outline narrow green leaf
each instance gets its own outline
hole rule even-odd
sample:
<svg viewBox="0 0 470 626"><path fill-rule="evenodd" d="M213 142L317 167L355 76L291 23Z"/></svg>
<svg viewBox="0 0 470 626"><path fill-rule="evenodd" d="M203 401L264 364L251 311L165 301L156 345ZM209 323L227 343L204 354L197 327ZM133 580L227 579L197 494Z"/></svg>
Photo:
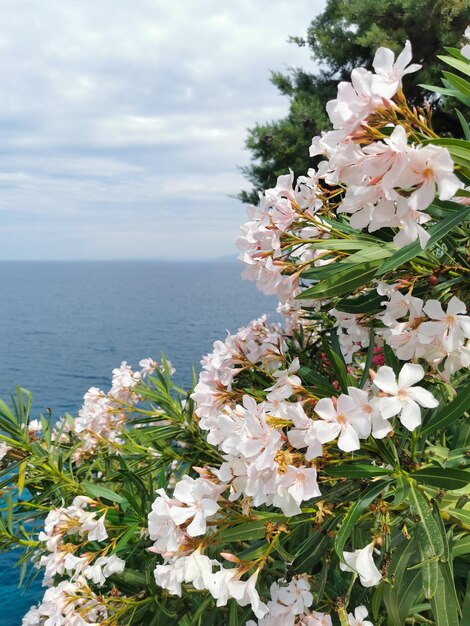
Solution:
<svg viewBox="0 0 470 626"><path fill-rule="evenodd" d="M436 592L438 587L439 571L438 563L437 559L430 561L424 562L421 569L422 577L422 582L424 594L425 598L429 600L434 596Z"/></svg>
<svg viewBox="0 0 470 626"><path fill-rule="evenodd" d="M18 493L19 498L22 494L24 488L25 482L27 464L25 460L19 465L18 478L17 486L18 492Z"/></svg>
<svg viewBox="0 0 470 626"><path fill-rule="evenodd" d="M434 617L436 626L459 626L459 614L454 592L452 576L450 569L440 564L438 571L438 582L436 592L430 601L432 610Z"/></svg>
<svg viewBox="0 0 470 626"><path fill-rule="evenodd" d="M470 510L464 509L452 509L448 511L450 515L458 519L463 522L470 527Z"/></svg>
<svg viewBox="0 0 470 626"><path fill-rule="evenodd" d="M395 492L395 496L391 506L395 507L399 507L408 497L409 492L411 486L409 481L403 476L399 475L396 482Z"/></svg>
<svg viewBox="0 0 470 626"><path fill-rule="evenodd" d="M443 71L443 74L450 85L457 90L466 97L470 97L470 82L451 72Z"/></svg>
<svg viewBox="0 0 470 626"><path fill-rule="evenodd" d="M388 571L388 576L390 584L384 582L383 597L387 613L388 620L387 622L388 626L404 626L406 619L409 615L413 606L422 594L422 578L420 570L408 570L408 566L414 563L417 556L417 550L416 541L413 539L409 541L404 540L399 544L392 557Z"/></svg>
<svg viewBox="0 0 470 626"><path fill-rule="evenodd" d="M470 207L463 207L453 215L451 215L437 224L429 228L428 231L431 236L425 249L429 249L456 226L462 223L470 217ZM376 273L377 277L392 271L418 255L424 253L418 241L406 246L398 250L379 267Z"/></svg>
<svg viewBox="0 0 470 626"><path fill-rule="evenodd" d="M112 490L108 488L101 485L96 485L91 483L83 480L81 484L85 491L88 495L94 498L102 498L125 506L129 504L126 498L116 493Z"/></svg>
<svg viewBox="0 0 470 626"><path fill-rule="evenodd" d="M470 141L470 129L468 123L463 115L458 109L454 109L455 112L457 117L458 118L465 136L466 141Z"/></svg>
<svg viewBox="0 0 470 626"><path fill-rule="evenodd" d="M7 518L6 522L8 530L11 536L12 534L13 536L13 507L12 490L8 491L7 500Z"/></svg>
<svg viewBox="0 0 470 626"><path fill-rule="evenodd" d="M461 617L460 626L468 626L470 623L470 572L467 578L466 592L462 606L462 613Z"/></svg>
<svg viewBox="0 0 470 626"><path fill-rule="evenodd" d="M337 477L360 478L366 478L376 476L390 475L395 470L386 468L382 468L372 465L360 463L351 463L347 464L341 464L337 466L323 468L322 472L327 475Z"/></svg>
<svg viewBox="0 0 470 626"><path fill-rule="evenodd" d="M375 290L373 290L355 297L345 298L336 303L335 308L346 313L359 314L377 312L384 310L380 303L384 301L384 296L379 295Z"/></svg>
<svg viewBox="0 0 470 626"><path fill-rule="evenodd" d="M358 499L351 507L345 517L335 539L335 551L342 560L344 548L359 518L369 506L377 497L389 484L391 479L387 478L372 484L360 495Z"/></svg>
<svg viewBox="0 0 470 626"><path fill-rule="evenodd" d="M410 474L410 477L418 481L418 482L449 490L460 489L466 487L470 482L470 473L464 470L449 468L428 467L417 471Z"/></svg>
<svg viewBox="0 0 470 626"><path fill-rule="evenodd" d="M299 573L309 573L312 569L322 558L324 554L330 547L332 543L332 539L328 536L328 532L334 528L339 521L335 518L330 518L324 523L321 531L315 530L299 545L295 553L295 558L292 564L293 569Z"/></svg>
<svg viewBox="0 0 470 626"><path fill-rule="evenodd" d="M466 554L470 554L470 533L462 533L462 534L454 538L454 543L452 547L452 556L455 558Z"/></svg>
<svg viewBox="0 0 470 626"><path fill-rule="evenodd" d="M266 535L266 525L268 520L257 520L239 524L223 530L218 534L218 540L229 543L234 542L251 540L264 538Z"/></svg>
<svg viewBox="0 0 470 626"><path fill-rule="evenodd" d="M415 525L417 539L422 553L423 559L430 560L443 555L444 551L444 545L439 528L435 520L428 502L420 490L412 484L409 493L409 499L413 512L418 518Z"/></svg>
<svg viewBox="0 0 470 626"><path fill-rule="evenodd" d="M467 412L470 408L470 384L463 389L459 390L455 398L435 413L430 419L426 421L421 431L421 435L440 430L455 422Z"/></svg>
<svg viewBox="0 0 470 626"><path fill-rule="evenodd" d="M330 344L334 344L331 337L322 337L322 346L340 385L343 392L347 393L347 389L349 380L348 376L347 367L342 354L335 351ZM337 389L334 395L338 395ZM332 332L337 333L334 329Z"/></svg>
<svg viewBox="0 0 470 626"><path fill-rule="evenodd" d="M470 67L469 63L451 56L437 55L439 59L448 65L460 71L470 77Z"/></svg>
<svg viewBox="0 0 470 626"><path fill-rule="evenodd" d="M300 293L296 298L302 300L309 299L337 297L350 293L368 283L375 274L380 264L380 259L366 261L341 267L341 262L336 265L336 272L324 280Z"/></svg>
<svg viewBox="0 0 470 626"><path fill-rule="evenodd" d="M239 626L238 613L238 606L235 600L231 600L230 602L229 617L228 626Z"/></svg>
<svg viewBox="0 0 470 626"><path fill-rule="evenodd" d="M328 396L335 395L337 391L326 378L306 366L301 366L297 373L305 384L318 390L324 395Z"/></svg>

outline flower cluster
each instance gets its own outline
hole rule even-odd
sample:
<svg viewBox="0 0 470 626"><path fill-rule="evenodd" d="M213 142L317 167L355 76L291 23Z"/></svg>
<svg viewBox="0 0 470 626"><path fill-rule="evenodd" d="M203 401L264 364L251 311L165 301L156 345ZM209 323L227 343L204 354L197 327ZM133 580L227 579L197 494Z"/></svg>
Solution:
<svg viewBox="0 0 470 626"><path fill-rule="evenodd" d="M446 380L457 371L470 366L470 321L465 304L455 296L450 299L445 310L439 300L431 299L424 301L410 293L404 294L393 286L388 291L388 300L384 301L385 313L380 316L386 328L381 333L386 343L391 347L398 358L405 361L423 359L434 369L439 368Z"/></svg>
<svg viewBox="0 0 470 626"><path fill-rule="evenodd" d="M22 626L78 626L95 625L102 622L109 616L106 607L88 585L85 579L80 577L73 582L65 580L47 590L42 601L38 606L33 606L22 619Z"/></svg>
<svg viewBox="0 0 470 626"><path fill-rule="evenodd" d="M95 387L90 388L84 396L84 403L78 414L71 424L64 420L60 420L56 427L54 437L60 441L70 441L70 434L74 435L80 439L80 446L75 450L74 457L75 461L79 462L88 456L95 454L99 448L107 447L117 452L123 443L122 436L127 421L126 410L133 407L139 400L139 396L135 389L138 384L142 382L143 378L154 371L158 366L156 362L149 358L140 361L141 370L135 373L124 360L119 368L115 368L112 373L112 386L107 394Z"/></svg>
<svg viewBox="0 0 470 626"><path fill-rule="evenodd" d="M44 542L46 551L40 558L37 566L45 569L43 585L52 586L57 576L67 574L71 581L81 578L90 580L99 586L103 585L109 576L124 569L125 562L115 555L108 556L102 555L97 557L97 554L107 553L108 549L95 552L88 550L79 555L77 553L80 548L80 544L71 543L67 541L68 536L77 535L85 546L91 542L103 542L108 536L105 525L105 513L97 519L97 512L87 510L88 505L96 507L97 503L87 496L76 496L71 506L52 510L48 514L45 520L44 529L39 535L39 541Z"/></svg>

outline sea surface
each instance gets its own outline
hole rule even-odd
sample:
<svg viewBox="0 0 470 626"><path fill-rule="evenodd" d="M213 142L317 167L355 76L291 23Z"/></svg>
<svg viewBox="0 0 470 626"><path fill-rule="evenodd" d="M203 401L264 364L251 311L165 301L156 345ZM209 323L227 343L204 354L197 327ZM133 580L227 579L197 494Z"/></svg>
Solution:
<svg viewBox="0 0 470 626"><path fill-rule="evenodd" d="M125 360L135 367L142 358L151 357L158 361L162 350L176 368L175 381L185 387L190 386L192 366L199 368L200 357L210 351L213 342L266 312L275 320L275 300L259 293L254 285L240 279L241 265L235 261L211 262L0 262L0 398L7 400L17 383L33 392L33 416L49 410L57 418L66 411L75 414L80 407L83 395L90 386L97 386L107 391L110 385L111 370ZM15 566L18 555L0 556L0 626L20 626L23 614L42 597L44 591L38 582L25 591L18 589L19 570Z"/></svg>

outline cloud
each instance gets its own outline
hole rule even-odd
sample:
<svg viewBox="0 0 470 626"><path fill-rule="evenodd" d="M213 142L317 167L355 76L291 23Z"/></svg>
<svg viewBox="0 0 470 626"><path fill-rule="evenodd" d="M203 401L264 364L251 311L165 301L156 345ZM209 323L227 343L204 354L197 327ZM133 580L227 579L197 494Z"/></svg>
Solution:
<svg viewBox="0 0 470 626"><path fill-rule="evenodd" d="M270 69L282 70L291 65L309 66L309 51L287 44L289 34L303 34L314 15L322 10L325 0L276 0L224 2L217 0L98 0L62 3L51 0L4 0L0 28L0 220L1 258L188 258L231 254L237 227L244 217L244 207L228 196L246 185L237 168L249 160L243 148L247 126L284 115L287 103L269 82Z"/></svg>

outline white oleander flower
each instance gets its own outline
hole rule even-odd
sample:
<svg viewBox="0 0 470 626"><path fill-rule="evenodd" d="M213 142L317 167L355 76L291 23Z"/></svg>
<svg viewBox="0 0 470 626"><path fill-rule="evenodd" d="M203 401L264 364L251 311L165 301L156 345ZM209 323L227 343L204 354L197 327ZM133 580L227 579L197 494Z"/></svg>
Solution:
<svg viewBox="0 0 470 626"><path fill-rule="evenodd" d="M383 365L379 368L373 380L375 386L388 395L379 399L379 409L383 419L388 419L398 414L401 422L408 430L412 431L421 424L421 411L420 407L431 408L437 407L439 403L430 392L419 386L413 386L425 376L424 370L419 364L406 364L403 367L397 379L392 368Z"/></svg>
<svg viewBox="0 0 470 626"><path fill-rule="evenodd" d="M374 626L373 623L365 619L368 615L368 611L365 606L361 605L355 609L354 614L349 612L348 617L349 626Z"/></svg>
<svg viewBox="0 0 470 626"><path fill-rule="evenodd" d="M343 556L344 562L340 562L340 570L348 572L353 572L359 575L361 584L365 587L369 587L377 585L382 578L380 571L376 567L372 556L374 548L374 544L372 543L361 549L356 550L353 552L343 552Z"/></svg>

